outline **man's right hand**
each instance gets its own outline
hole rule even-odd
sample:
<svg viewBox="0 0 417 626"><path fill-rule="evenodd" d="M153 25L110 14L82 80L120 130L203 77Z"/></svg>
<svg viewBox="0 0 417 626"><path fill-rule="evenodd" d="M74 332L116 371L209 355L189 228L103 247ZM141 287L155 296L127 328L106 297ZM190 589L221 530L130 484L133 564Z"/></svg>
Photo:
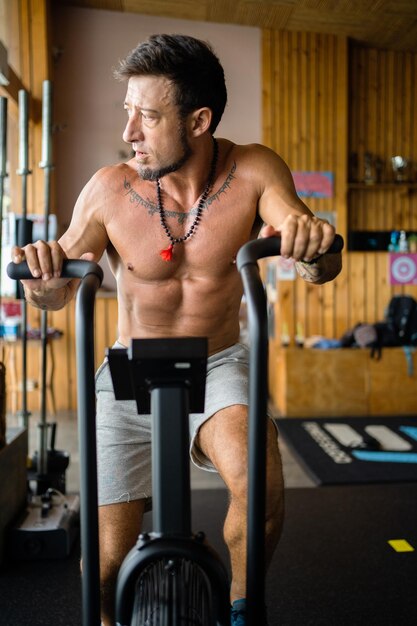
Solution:
<svg viewBox="0 0 417 626"><path fill-rule="evenodd" d="M28 267L35 279L25 280L21 281L24 286L38 295L64 287L72 279L64 279L60 278L63 262L67 257L64 251L58 242L55 241L47 242L40 240L22 248L17 246L13 247L12 252L12 262L17 263L27 261Z"/></svg>

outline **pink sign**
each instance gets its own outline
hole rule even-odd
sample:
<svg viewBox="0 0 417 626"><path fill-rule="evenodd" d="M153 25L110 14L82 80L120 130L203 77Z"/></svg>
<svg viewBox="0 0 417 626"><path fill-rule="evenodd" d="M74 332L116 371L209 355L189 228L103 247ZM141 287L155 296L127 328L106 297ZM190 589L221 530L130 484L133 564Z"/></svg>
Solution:
<svg viewBox="0 0 417 626"><path fill-rule="evenodd" d="M400 284L404 285L406 284L417 285L417 254L389 253L389 263L390 283L391 285Z"/></svg>
<svg viewBox="0 0 417 626"><path fill-rule="evenodd" d="M325 171L315 171L311 172L301 171L294 171L292 173L297 193L301 197L329 198L333 196L333 172Z"/></svg>

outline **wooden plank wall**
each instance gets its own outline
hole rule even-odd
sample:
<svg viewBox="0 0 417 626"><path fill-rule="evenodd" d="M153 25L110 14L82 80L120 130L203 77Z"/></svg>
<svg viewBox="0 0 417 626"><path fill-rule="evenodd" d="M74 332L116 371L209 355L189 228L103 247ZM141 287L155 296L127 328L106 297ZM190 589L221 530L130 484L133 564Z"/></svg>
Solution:
<svg viewBox="0 0 417 626"><path fill-rule="evenodd" d="M359 170L366 149L387 160L394 154L401 154L417 161L417 124L415 114L417 107L417 54L375 50L349 44L345 38L328 35L292 33L264 30L263 35L263 80L264 142L284 157L292 170L329 170L335 173L335 194L333 199L307 199L307 203L314 212L334 209L337 214L337 229L345 238L349 229L417 229L417 189L375 187L375 191L348 188L348 155L352 152L360 153ZM417 286L393 287L388 282L388 254L384 252L345 252L343 273L331 284L313 287L300 280L278 282L278 301L275 307L276 342L280 343L282 324L286 324L293 344L297 325L303 330L305 336L320 335L330 338L338 338L356 323L377 321L383 318L385 308L392 294L406 292L417 297Z"/></svg>
<svg viewBox="0 0 417 626"><path fill-rule="evenodd" d="M349 44L345 38L328 35L264 30L263 35L263 114L264 142L279 153L293 170L331 170L335 176L335 194L333 199L313 199L308 203L313 211L337 211L337 230L346 237L348 228L417 229L417 191L403 188L348 189L348 153L363 154L368 149L386 160L396 152L417 161L417 54L376 50ZM382 319L385 307L393 293L406 292L417 297L417 287L393 287L389 284L387 268L388 256L385 252L372 253L344 252L344 270L334 283L322 286L313 286L300 281L281 281L278 285L278 302L276 306L276 337L280 337L283 320L287 325L293 343L297 323L305 336L322 335L330 338L339 337L357 322L371 322ZM54 378L58 409L72 409L76 408L74 309L73 304L63 311L51 313L50 324L64 331L64 336L55 343L55 352L59 361ZM98 298L96 314L96 362L100 363L105 348L116 339L117 305L114 297ZM30 393L29 409L38 409L38 394ZM38 312L31 310L32 321L35 326ZM39 192L33 208L39 206ZM39 5L32 0L32 8Z"/></svg>
<svg viewBox="0 0 417 626"><path fill-rule="evenodd" d="M6 22L3 26L4 43L8 51L10 85L0 87L0 95L8 97L8 168L11 210L20 214L22 205L22 184L21 177L17 175L19 138L18 133L18 90L24 88L29 94L29 132L28 165L32 172L27 181L27 207L28 213L42 214L44 210L44 173L38 166L41 159L42 137L42 88L44 80L51 78L51 50L49 38L49 16L50 4L48 0L16 0L12 2L4 1L2 14ZM28 355L28 371L29 377L37 376L39 360L38 350L31 346ZM10 372L6 361L8 407L10 410ZM38 407L38 398L33 397L29 408ZM17 366L21 367L21 357L17 354ZM52 196L52 210L54 205Z"/></svg>
<svg viewBox="0 0 417 626"><path fill-rule="evenodd" d="M358 158L357 181L363 179L364 163L364 153L368 151L380 158L383 164L381 183L360 188L351 185L348 194L348 230L417 230L417 63L417 54L387 50L370 49L351 43L349 53L349 155L355 153ZM407 293L417 298L417 287L412 285L400 286L390 286L387 269L389 256L383 252L373 253L354 252L348 255L348 298L351 324L361 321L371 322L382 318L387 303L394 294ZM393 174L390 160L393 155L401 155L411 160L410 174L411 186L393 184Z"/></svg>
<svg viewBox="0 0 417 626"><path fill-rule="evenodd" d="M54 386L56 410L75 410L77 406L77 387L75 341L75 304L73 300L67 307L59 311L50 312L48 316L48 325L63 331L63 336L51 342L55 361ZM117 338L117 301L113 294L99 292L96 302L95 313L95 359L97 368L102 361L107 347L111 347ZM28 380L40 381L40 341L30 341L28 345ZM28 392L27 398L28 408L31 411L40 411L40 396L39 389ZM41 320L41 311L32 307L28 307L28 315L30 327L39 328ZM11 372L7 370L8 382L7 405L8 410L12 411ZM17 376L20 381L21 373L21 353L18 347L16 357ZM47 393L47 409L50 413L52 409L49 395ZM10 346L6 346L6 367L10 351ZM17 398L17 409L21 408L21 393Z"/></svg>
<svg viewBox="0 0 417 626"><path fill-rule="evenodd" d="M31 173L27 180L28 188L27 205L28 213L40 214L44 212L44 173L38 166L41 159L42 127L42 95L43 81L51 78L51 56L49 40L49 3L45 0L17 0L7 5L8 24L7 29L8 40L4 42L8 50L8 56L10 85L0 87L0 94L8 98L9 125L8 142L8 151L11 204L15 212L19 212L21 205L21 177L16 175L18 166L18 89L25 89L29 95L29 139L28 162Z"/></svg>
<svg viewBox="0 0 417 626"><path fill-rule="evenodd" d="M417 186L410 187L390 185L393 181L391 158L397 154L412 160L409 172L410 183L417 184L417 54L364 48L352 43L350 47L349 110L349 155L357 154L358 172L350 171L351 182L360 182L364 175L364 152L370 152L381 160L382 167L381 176L381 185L369 185L364 189L351 186L349 193L349 229L354 230L392 230L396 229L417 230Z"/></svg>
<svg viewBox="0 0 417 626"><path fill-rule="evenodd" d="M270 30L263 33L263 88L264 142L279 153L293 171L331 171L334 175L334 198L308 199L307 203L313 212L322 211L337 212L337 230L344 236L346 229L347 85L347 42L345 38L318 34L274 31ZM282 325L286 325L293 340L297 325L305 336L322 335L333 337L346 328L346 272L336 282L319 287L310 285L302 281L283 281L278 284L278 302L276 324L276 335L280 338Z"/></svg>

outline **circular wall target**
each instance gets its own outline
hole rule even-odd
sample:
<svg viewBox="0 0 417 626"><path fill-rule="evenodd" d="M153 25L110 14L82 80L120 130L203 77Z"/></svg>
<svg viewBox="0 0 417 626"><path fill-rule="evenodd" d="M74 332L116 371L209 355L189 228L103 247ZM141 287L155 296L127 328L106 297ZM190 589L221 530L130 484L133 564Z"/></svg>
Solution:
<svg viewBox="0 0 417 626"><path fill-rule="evenodd" d="M405 256L401 256L393 260L391 268L392 275L395 280L402 283L409 283L417 278L417 267L415 262L412 258Z"/></svg>

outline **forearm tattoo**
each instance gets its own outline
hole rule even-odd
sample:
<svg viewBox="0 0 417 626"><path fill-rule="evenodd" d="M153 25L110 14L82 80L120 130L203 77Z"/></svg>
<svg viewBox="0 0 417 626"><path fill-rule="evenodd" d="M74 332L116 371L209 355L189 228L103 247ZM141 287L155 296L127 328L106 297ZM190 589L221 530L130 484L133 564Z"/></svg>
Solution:
<svg viewBox="0 0 417 626"><path fill-rule="evenodd" d="M302 261L295 262L295 266L298 274L301 278L308 282L313 283L322 278L323 274L323 267L319 260L314 263L306 263Z"/></svg>

